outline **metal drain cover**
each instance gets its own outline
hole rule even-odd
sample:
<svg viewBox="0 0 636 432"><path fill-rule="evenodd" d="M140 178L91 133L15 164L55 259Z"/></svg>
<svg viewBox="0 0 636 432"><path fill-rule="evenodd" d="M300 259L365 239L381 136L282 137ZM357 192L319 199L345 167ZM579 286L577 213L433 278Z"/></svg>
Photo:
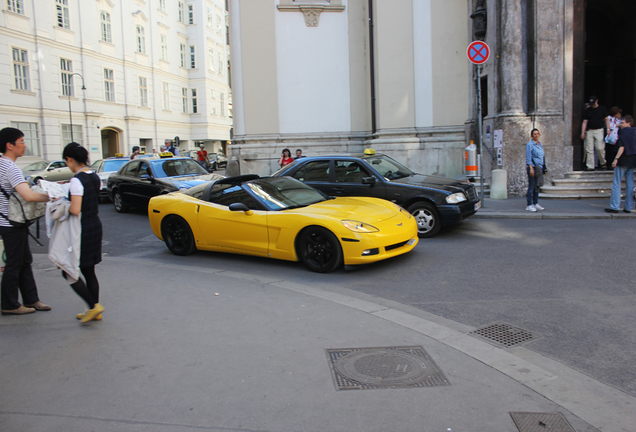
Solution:
<svg viewBox="0 0 636 432"><path fill-rule="evenodd" d="M510 415L519 431L520 432L576 432L561 413L539 413L517 412L509 412Z"/></svg>
<svg viewBox="0 0 636 432"><path fill-rule="evenodd" d="M326 349L334 379L337 390L424 387L451 385L441 371L421 346L402 347L330 349Z"/></svg>
<svg viewBox="0 0 636 432"><path fill-rule="evenodd" d="M493 342L504 347L511 347L526 342L537 339L537 337L531 333L525 330L503 323L496 323L468 333L473 336L477 336L485 339L489 342Z"/></svg>

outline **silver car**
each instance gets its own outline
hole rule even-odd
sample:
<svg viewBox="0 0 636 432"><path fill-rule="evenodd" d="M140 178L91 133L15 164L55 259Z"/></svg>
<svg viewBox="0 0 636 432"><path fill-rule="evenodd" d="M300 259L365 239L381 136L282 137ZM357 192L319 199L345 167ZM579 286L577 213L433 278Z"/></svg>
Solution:
<svg viewBox="0 0 636 432"><path fill-rule="evenodd" d="M118 171L118 169L131 159L127 157L109 157L111 158L102 159L95 161L90 167L95 171L100 178L101 184L100 194L99 196L101 202L106 202L109 200L106 187L107 185L108 177L113 173Z"/></svg>
<svg viewBox="0 0 636 432"><path fill-rule="evenodd" d="M51 161L41 160L28 165L22 169L22 170L28 183L37 184L40 179L42 179L53 182L64 183L70 181L74 174L66 165L66 163L62 160Z"/></svg>

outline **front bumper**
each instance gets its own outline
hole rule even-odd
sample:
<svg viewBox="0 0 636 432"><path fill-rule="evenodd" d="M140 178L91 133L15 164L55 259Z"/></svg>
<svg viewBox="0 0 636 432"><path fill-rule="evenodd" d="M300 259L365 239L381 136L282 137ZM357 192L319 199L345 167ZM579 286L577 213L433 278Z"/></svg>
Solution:
<svg viewBox="0 0 636 432"><path fill-rule="evenodd" d="M441 205L437 207L440 215L442 226L444 226L457 223L475 214L477 210L481 207L481 200L470 202L466 201L458 204L451 204Z"/></svg>

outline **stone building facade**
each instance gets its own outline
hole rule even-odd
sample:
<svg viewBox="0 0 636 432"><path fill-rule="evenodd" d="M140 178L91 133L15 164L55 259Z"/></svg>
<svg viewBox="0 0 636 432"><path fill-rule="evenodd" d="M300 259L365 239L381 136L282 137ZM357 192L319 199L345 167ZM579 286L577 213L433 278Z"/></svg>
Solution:
<svg viewBox="0 0 636 432"><path fill-rule="evenodd" d="M166 138L180 137L182 150L189 150L202 141L208 144L208 151L222 149L230 138L232 123L228 63L229 52L225 0L132 0L123 2L111 0L12 0L4 3L0 19L0 70L0 87L5 95L0 104L0 125L20 127L27 135L28 151L21 163L39 159L55 159L60 157L64 145L72 139L86 146L92 160L120 153L129 154L133 146L140 145L147 152L157 151Z"/></svg>
<svg viewBox="0 0 636 432"><path fill-rule="evenodd" d="M234 108L236 125L231 154L239 158L242 173L270 174L278 168L277 161L283 148L301 148L306 155L361 152L368 146L408 163L416 171L461 177L463 171L463 150L466 145L465 122L469 115L469 67L465 52L469 36L466 24L468 9L467 1L402 0L382 1L351 0L312 1L280 0L233 0L230 4Z"/></svg>

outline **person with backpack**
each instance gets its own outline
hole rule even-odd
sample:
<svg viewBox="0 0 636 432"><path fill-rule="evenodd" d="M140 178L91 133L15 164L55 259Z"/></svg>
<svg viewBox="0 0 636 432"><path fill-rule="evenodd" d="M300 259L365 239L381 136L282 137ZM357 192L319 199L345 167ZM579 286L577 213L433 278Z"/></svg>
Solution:
<svg viewBox="0 0 636 432"><path fill-rule="evenodd" d="M27 225L19 227L11 224L8 219L9 207L9 196L14 192L20 194L27 202L49 202L49 195L32 191L28 185L22 172L16 164L16 160L24 155L26 148L23 132L15 128L8 127L0 130L0 151L2 155L0 159L0 186L2 190L0 194L0 235L3 239L6 257L5 267L0 285L1 297L1 314L6 315L20 315L33 313L37 311L50 311L51 307L40 301L36 284L31 267L33 260L29 246ZM23 305L19 301L18 291L22 297Z"/></svg>

